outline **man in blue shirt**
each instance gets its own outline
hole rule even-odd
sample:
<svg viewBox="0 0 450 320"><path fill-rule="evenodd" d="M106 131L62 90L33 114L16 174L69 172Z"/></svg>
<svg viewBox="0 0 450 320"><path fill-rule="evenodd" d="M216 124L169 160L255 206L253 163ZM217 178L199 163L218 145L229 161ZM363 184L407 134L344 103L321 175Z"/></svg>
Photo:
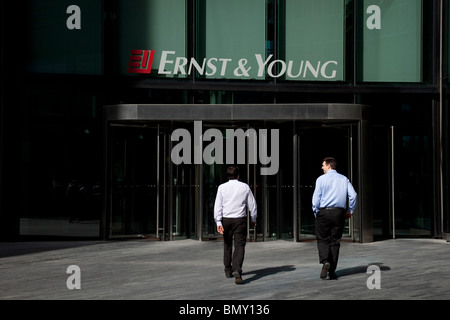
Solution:
<svg viewBox="0 0 450 320"><path fill-rule="evenodd" d="M312 200L312 207L315 217L316 233L317 243L319 254L319 262L323 265L320 275L320 279L337 279L335 272L338 260L341 240L345 223L345 219L349 219L353 213L356 206L357 195L353 187L348 178L340 174L336 170L337 163L334 158L328 157L323 160L322 167L324 174L317 179L315 189Z"/></svg>

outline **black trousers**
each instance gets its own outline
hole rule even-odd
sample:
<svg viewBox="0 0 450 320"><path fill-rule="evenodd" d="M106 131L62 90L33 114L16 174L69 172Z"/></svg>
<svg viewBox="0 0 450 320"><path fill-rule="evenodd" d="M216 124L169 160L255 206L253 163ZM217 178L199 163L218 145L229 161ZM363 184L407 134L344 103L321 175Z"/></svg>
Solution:
<svg viewBox="0 0 450 320"><path fill-rule="evenodd" d="M242 266L244 261L246 241L247 241L247 217L242 218L223 218L222 223L224 230L224 263L225 269L231 270L233 272L237 271L242 275ZM234 252L233 249L233 241L234 243Z"/></svg>
<svg viewBox="0 0 450 320"><path fill-rule="evenodd" d="M327 260L330 264L329 272L334 272L336 269L338 261L340 248L340 243L342 236L345 223L345 209L337 208L331 209L321 209L317 215L315 221L315 227L319 257L319 263L323 263Z"/></svg>

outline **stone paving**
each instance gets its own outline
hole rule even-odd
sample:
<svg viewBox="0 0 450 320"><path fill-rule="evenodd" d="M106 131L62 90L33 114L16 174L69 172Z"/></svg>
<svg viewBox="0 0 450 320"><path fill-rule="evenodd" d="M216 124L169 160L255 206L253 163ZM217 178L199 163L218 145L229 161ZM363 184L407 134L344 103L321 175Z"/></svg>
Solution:
<svg viewBox="0 0 450 320"><path fill-rule="evenodd" d="M317 247L315 241L294 243L288 241L252 242L247 243L242 285L236 285L233 279L228 279L224 276L222 261L223 241L206 241L184 240L169 242L144 240L57 242L30 242L0 243L0 300L129 300L224 301L228 299L234 301L251 300L255 301L280 300L294 301L299 300L450 300L450 243L443 240L425 239L397 239L364 244L343 242L337 272L338 280L320 280L319 275L321 267L318 262ZM74 272L69 266L77 266Z"/></svg>

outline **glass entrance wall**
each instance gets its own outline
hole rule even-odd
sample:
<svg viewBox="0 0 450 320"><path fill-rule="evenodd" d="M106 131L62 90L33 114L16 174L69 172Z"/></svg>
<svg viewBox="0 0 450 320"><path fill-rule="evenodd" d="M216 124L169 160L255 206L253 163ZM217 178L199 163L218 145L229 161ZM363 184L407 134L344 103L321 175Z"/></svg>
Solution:
<svg viewBox="0 0 450 320"><path fill-rule="evenodd" d="M158 202L159 190L157 165L158 159L157 147L158 143L158 136L157 127L151 127L140 125L116 125L110 127L111 145L111 171L110 175L111 183L110 237L123 236L150 235L156 236L157 232Z"/></svg>
<svg viewBox="0 0 450 320"><path fill-rule="evenodd" d="M316 179L323 173L321 169L322 161L325 157L331 156L337 159L338 164L337 169L338 172L348 177L357 192L360 190L359 183L357 178L359 170L358 157L354 156L359 154L358 149L358 127L356 123L326 124L319 125L310 123L302 125L301 122L297 129L299 136L299 148L300 195L301 213L310 210L311 201L315 186ZM302 214L300 223L301 227L301 231L300 236L304 238L315 238L315 227L314 216ZM343 236L349 238L358 238L359 230L358 224L355 220L359 219L359 213L356 209L354 216L351 220L347 220L346 223Z"/></svg>
<svg viewBox="0 0 450 320"><path fill-rule="evenodd" d="M297 173L297 167L298 163L294 163L294 156L298 151L296 146L294 146L294 130L295 122L289 122L269 123L268 126L272 128L276 128L280 130L279 145L279 150L283 150L283 155L279 160L279 169L277 175L270 175L262 177L263 181L263 191L264 207L262 212L266 221L265 230L265 234L266 239L294 239L295 229L299 227L294 225L295 217L299 215L298 207L296 203L297 199L293 194L299 190L294 183L296 181L295 176Z"/></svg>
<svg viewBox="0 0 450 320"><path fill-rule="evenodd" d="M195 236L195 208L198 204L199 179L196 175L196 165L174 165L171 161L170 149L172 144L170 140L170 134L174 128L192 128L184 123L149 122L145 124L134 124L112 123L109 127L109 162L107 217L109 224L108 236L111 238L137 236L148 237L154 239L170 240L182 238L190 238Z"/></svg>
<svg viewBox="0 0 450 320"><path fill-rule="evenodd" d="M447 239L450 234L450 163L450 156L446 156L443 161L443 179L442 183L443 195L443 230L447 235ZM443 139L442 144L445 155L450 155L450 118L449 105L450 97L447 93L443 109L443 131L442 135Z"/></svg>
<svg viewBox="0 0 450 320"><path fill-rule="evenodd" d="M358 123L353 120L341 121L269 120L265 121L243 120L182 120L166 121L141 119L136 121L109 122L109 163L107 187L107 214L109 218L108 234L109 238L137 236L163 240L190 239L204 240L222 238L217 232L214 217L214 205L218 186L227 181L225 172L228 165L235 164L241 168L240 180L248 184L252 190L257 201L258 215L256 232L249 224L248 238L263 241L283 239L294 241L314 239L314 217L311 207L315 181L322 173L321 164L324 157L333 156L339 160L339 172L349 177L359 194L360 190L357 177L360 173L359 162L352 154L358 155ZM361 212L357 210L353 219L347 222L344 237L359 240L359 228L357 220ZM157 118L159 113L172 112L157 108L147 114ZM223 106L204 106L223 111ZM274 169L271 174L263 174L268 167ZM238 107L233 113L238 117L240 112Z"/></svg>
<svg viewBox="0 0 450 320"><path fill-rule="evenodd" d="M169 178L169 210L172 210L169 219L170 230L169 239L177 239L196 238L196 222L195 209L198 204L198 200L199 180L196 174L196 167L192 165L174 165L167 163L171 171Z"/></svg>
<svg viewBox="0 0 450 320"><path fill-rule="evenodd" d="M381 113L373 115L371 141L373 147L374 173L374 187L377 191L376 195L379 200L374 203L374 234L376 239L383 239L395 237L429 237L433 234L434 224L433 186L432 143L433 138L432 121L433 105L430 99L423 99L406 95L386 95L380 96L364 96L364 101L371 104L375 108L385 110ZM390 115L383 118L382 113Z"/></svg>
<svg viewBox="0 0 450 320"><path fill-rule="evenodd" d="M443 75L441 82L443 86L441 95L442 99L441 103L442 131L441 135L442 139L442 180L441 185L443 220L443 231L446 238L450 239L450 159L450 111L449 113L450 99L449 89L450 83L450 1L446 0L443 4L443 9L445 18L444 20L444 24L443 47L444 51L443 55L444 59L442 70Z"/></svg>

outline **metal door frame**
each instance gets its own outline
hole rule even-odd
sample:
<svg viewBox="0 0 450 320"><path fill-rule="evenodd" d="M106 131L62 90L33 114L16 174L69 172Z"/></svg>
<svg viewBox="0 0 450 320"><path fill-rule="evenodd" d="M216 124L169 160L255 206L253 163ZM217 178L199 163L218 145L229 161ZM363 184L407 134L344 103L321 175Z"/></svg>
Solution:
<svg viewBox="0 0 450 320"><path fill-rule="evenodd" d="M346 164L348 173L347 176L353 185L359 181L353 181L358 175L354 173L355 163L353 148L359 149L359 145L354 145L354 138L355 130L358 136L358 122L352 121L343 121L341 122L323 123L301 127L295 132L294 141L294 145L297 149L295 158L299 160L302 146L302 141L297 136L298 132L301 131L311 129L318 129L322 126L329 128L342 128L346 130L348 135L347 144L347 151L348 163ZM294 185L294 189L299 189L302 179L299 167L300 164L298 160L294 163L294 169L296 176L293 181L300 180ZM297 230L295 238L298 239L308 239L308 236L302 236L301 231L302 226L301 221L301 211L299 220L294 216L294 227L301 230ZM349 224L350 231L349 237L354 240L355 234L354 236L355 219L350 219ZM296 196L300 197L299 191L294 191Z"/></svg>

